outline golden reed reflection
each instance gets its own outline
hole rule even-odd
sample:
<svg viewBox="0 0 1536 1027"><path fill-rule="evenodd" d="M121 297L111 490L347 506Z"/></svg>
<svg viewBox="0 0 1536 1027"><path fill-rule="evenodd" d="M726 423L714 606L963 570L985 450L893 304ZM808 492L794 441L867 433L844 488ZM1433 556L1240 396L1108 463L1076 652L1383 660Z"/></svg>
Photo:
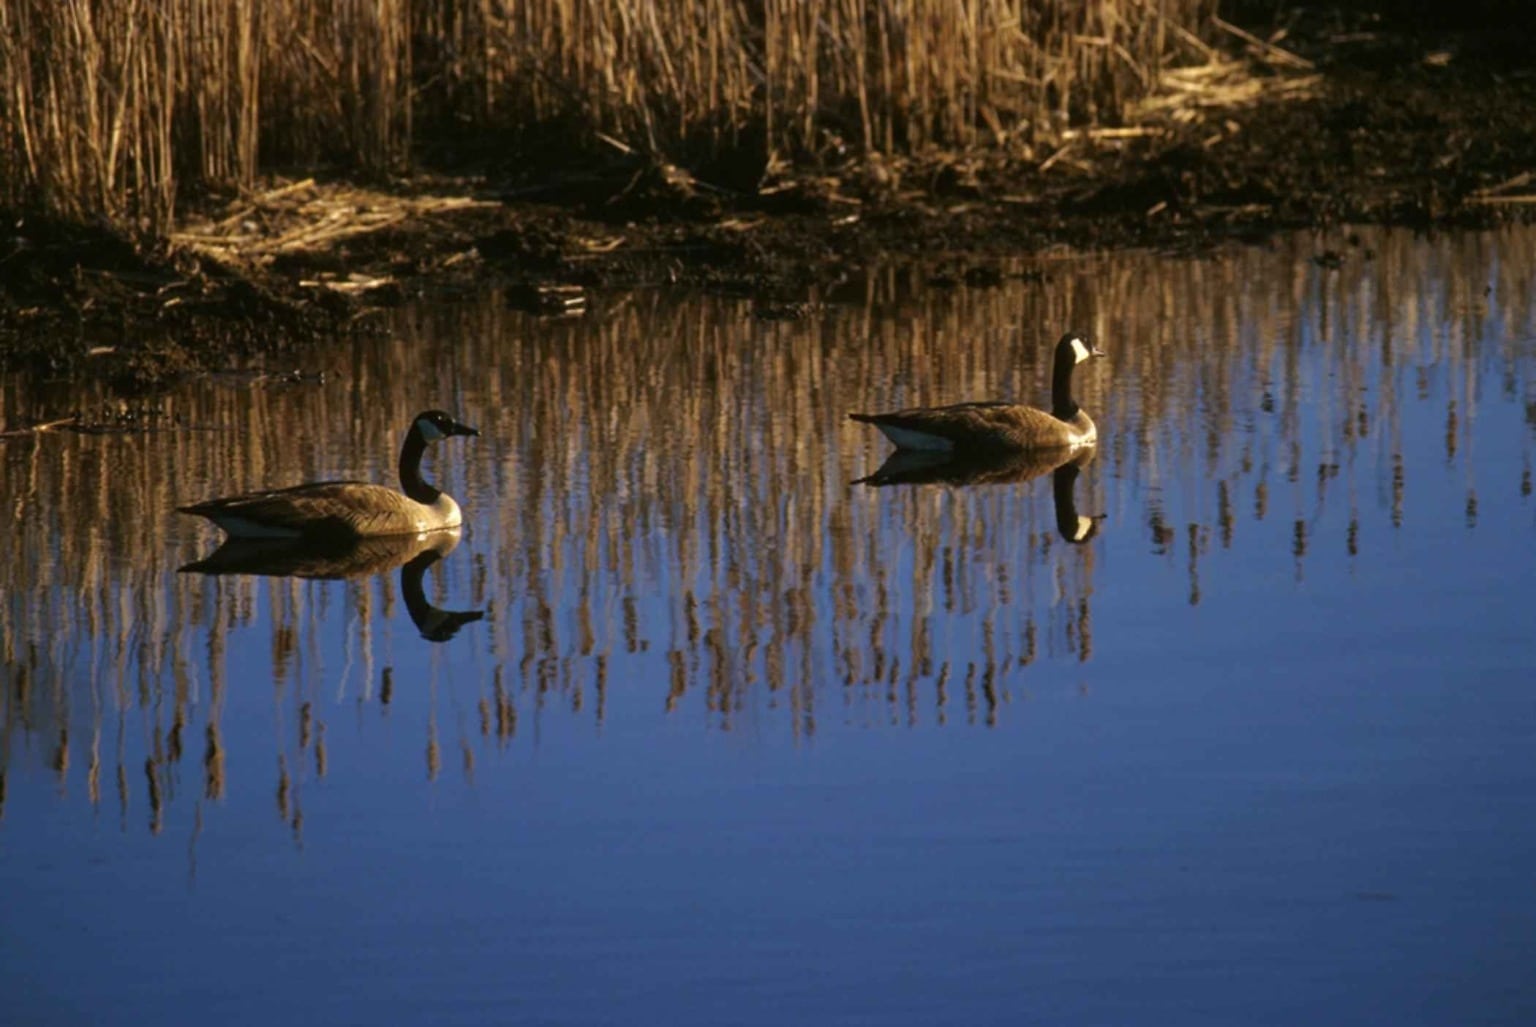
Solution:
<svg viewBox="0 0 1536 1027"><path fill-rule="evenodd" d="M1428 241L1378 232L1334 270L1314 265L1308 237L1197 261L1134 253L1011 264L1002 289L924 289L924 270L881 272L839 289L822 315L786 322L757 319L742 301L619 296L585 319L545 323L486 300L400 311L389 338L358 339L328 359L329 382L198 383L164 399L160 431L97 435L51 432L0 440L0 480L15 538L0 597L0 817L9 779L24 762L100 806L106 771L122 818L144 816L157 828L182 787L177 768L203 739L199 803L226 795L231 726L225 722L232 637L263 633L279 741L271 762L277 811L299 834L304 784L339 770L324 718L337 699L321 691L331 635L345 633L342 689L385 711L398 701L391 619L432 609L424 585L385 575L332 585L299 577L205 579L175 572L212 537L170 512L189 498L325 477L389 480L400 417L433 403L461 411L483 431L474 456L434 463L435 479L465 506L467 553L445 564L434 599L466 594L489 614L453 687L473 692L464 717L430 710L421 727L426 776L474 772L477 757L515 741L519 726L559 708L602 724L618 700L702 715L722 729L780 716L802 737L830 718L858 724L993 723L1030 689L1039 661L1089 665L1100 626L1093 617L1104 536L1139 540L1170 568L1179 602L1201 603L1213 553L1239 548L1268 521L1284 524L1296 577L1315 560L1361 559L1390 528L1412 528L1414 459L1425 447L1464 475L1466 525L1474 529L1494 495L1531 495L1530 431L1506 485L1473 458L1481 408L1493 394L1521 402L1536 427L1531 281L1536 234L1517 230ZM1048 392L1050 343L1069 327L1109 349L1110 360L1078 386L1101 431L1096 461L1046 483L1023 473L985 488L986 475L877 489L887 446L844 420L845 412L998 395L1036 402ZM103 400L6 383L0 390L0 425L10 426ZM1347 533L1318 538L1325 503L1348 509ZM1431 442L1410 435L1407 411L1430 408ZM296 563L276 573L326 575Z"/></svg>
<svg viewBox="0 0 1536 1027"><path fill-rule="evenodd" d="M426 595L424 580L427 569L451 553L460 543L461 531L454 529L408 536L288 540L228 538L211 554L182 566L179 572L212 576L255 576L312 579L368 579L399 569L399 594L420 637L435 644L451 640L463 626L483 619L484 610L447 610L433 603ZM310 753L315 780L327 775L329 755L325 740L326 724L316 719L314 699L305 699L298 708L297 742L299 754ZM296 842L302 839L303 812L285 752L278 755L277 813L290 827ZM223 792L223 760L217 722L210 722L205 770L207 799L219 799ZM429 749L429 777L436 779L436 741L434 721ZM287 645L274 651L274 665L286 666ZM312 624L303 629L312 637L320 631ZM472 769L472 761L466 761L466 774Z"/></svg>

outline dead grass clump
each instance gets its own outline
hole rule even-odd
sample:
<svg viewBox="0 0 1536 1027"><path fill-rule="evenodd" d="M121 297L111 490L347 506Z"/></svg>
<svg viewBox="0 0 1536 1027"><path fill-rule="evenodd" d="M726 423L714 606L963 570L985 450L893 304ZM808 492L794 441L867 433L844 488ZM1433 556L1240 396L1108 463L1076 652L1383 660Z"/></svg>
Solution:
<svg viewBox="0 0 1536 1027"><path fill-rule="evenodd" d="M308 178L281 184L262 192L244 195L213 216L185 224L170 236L171 242L233 265L254 268L265 266L278 256L322 251L349 239L397 226L416 218L482 206L495 207L500 204L459 195L425 195L409 196L343 185L324 185Z"/></svg>

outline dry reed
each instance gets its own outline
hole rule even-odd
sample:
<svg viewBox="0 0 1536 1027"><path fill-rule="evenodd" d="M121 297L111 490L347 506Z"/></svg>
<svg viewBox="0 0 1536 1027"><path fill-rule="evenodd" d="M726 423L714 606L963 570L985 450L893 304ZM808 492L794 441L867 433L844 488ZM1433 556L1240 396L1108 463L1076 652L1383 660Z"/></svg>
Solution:
<svg viewBox="0 0 1536 1027"><path fill-rule="evenodd" d="M1025 148L1072 125L1112 123L1155 86L1171 56L1208 54L1200 40L1216 0L906 0L845 0L821 5L789 0L535 0L510 6L486 0L319 0L0 0L0 205L33 205L76 220L99 217L155 234L169 230L180 190L251 186L260 170L326 163L345 172L380 175L409 163L415 127L433 125L439 134L520 133L557 121L653 155L746 152L793 158L843 147L893 154L981 144Z"/></svg>

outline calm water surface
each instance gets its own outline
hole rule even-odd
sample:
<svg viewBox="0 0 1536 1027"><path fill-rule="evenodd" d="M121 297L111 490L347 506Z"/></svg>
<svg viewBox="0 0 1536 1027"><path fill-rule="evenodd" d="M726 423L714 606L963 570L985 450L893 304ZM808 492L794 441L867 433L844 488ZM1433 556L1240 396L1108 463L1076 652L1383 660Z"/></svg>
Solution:
<svg viewBox="0 0 1536 1027"><path fill-rule="evenodd" d="M938 289L910 270L842 286L808 319L769 321L742 302L649 294L608 297L581 321L535 321L489 296L397 312L388 331L323 357L326 383L202 381L162 401L182 429L0 439L0 485L12 539L0 572L0 1020L8 1024L224 1023L835 1024L1511 1024L1536 1022L1536 674L1536 499L1536 233L1430 239L1371 233L1360 248L1308 237L1197 261L1133 253L1026 265L1000 290ZM468 511L459 544L362 554L341 580L177 572L216 549L218 533L173 506L250 487L350 475L389 481L409 416L428 405L452 409L484 434L438 447L428 470ZM1047 392L1049 346L1067 326L1091 335L1112 357L1079 373L1079 396L1101 425L1099 453L1081 468L1016 467L926 484L850 484L876 472L890 447L846 411ZM0 388L6 423L100 401L13 379ZM1341 270L1308 260L1329 244L1347 253ZM1096 528L1083 545L1062 537L1083 516Z"/></svg>

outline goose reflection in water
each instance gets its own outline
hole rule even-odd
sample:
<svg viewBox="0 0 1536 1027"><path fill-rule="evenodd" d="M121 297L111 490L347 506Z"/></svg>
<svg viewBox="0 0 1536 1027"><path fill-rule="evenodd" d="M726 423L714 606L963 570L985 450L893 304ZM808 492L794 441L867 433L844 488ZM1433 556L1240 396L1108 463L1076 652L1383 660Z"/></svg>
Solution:
<svg viewBox="0 0 1536 1027"><path fill-rule="evenodd" d="M231 538L206 557L180 567L180 572L213 575L250 575L329 579L363 578L379 575L400 567L400 590L408 612L422 638L436 643L451 640L464 625L484 618L484 610L452 611L439 608L427 599L423 585L426 569L450 553L459 543L460 532L456 529L413 535L368 537L338 541Z"/></svg>
<svg viewBox="0 0 1536 1027"><path fill-rule="evenodd" d="M899 485L937 485L964 486L1023 483L1049 473L1052 477L1054 507L1058 531L1067 542L1080 545L1090 541L1097 533L1105 515L1091 517L1078 514L1075 503L1075 484L1082 468L1093 460L1095 449L1048 450L994 455L955 455L939 452L898 449L873 473L852 483L880 487Z"/></svg>

